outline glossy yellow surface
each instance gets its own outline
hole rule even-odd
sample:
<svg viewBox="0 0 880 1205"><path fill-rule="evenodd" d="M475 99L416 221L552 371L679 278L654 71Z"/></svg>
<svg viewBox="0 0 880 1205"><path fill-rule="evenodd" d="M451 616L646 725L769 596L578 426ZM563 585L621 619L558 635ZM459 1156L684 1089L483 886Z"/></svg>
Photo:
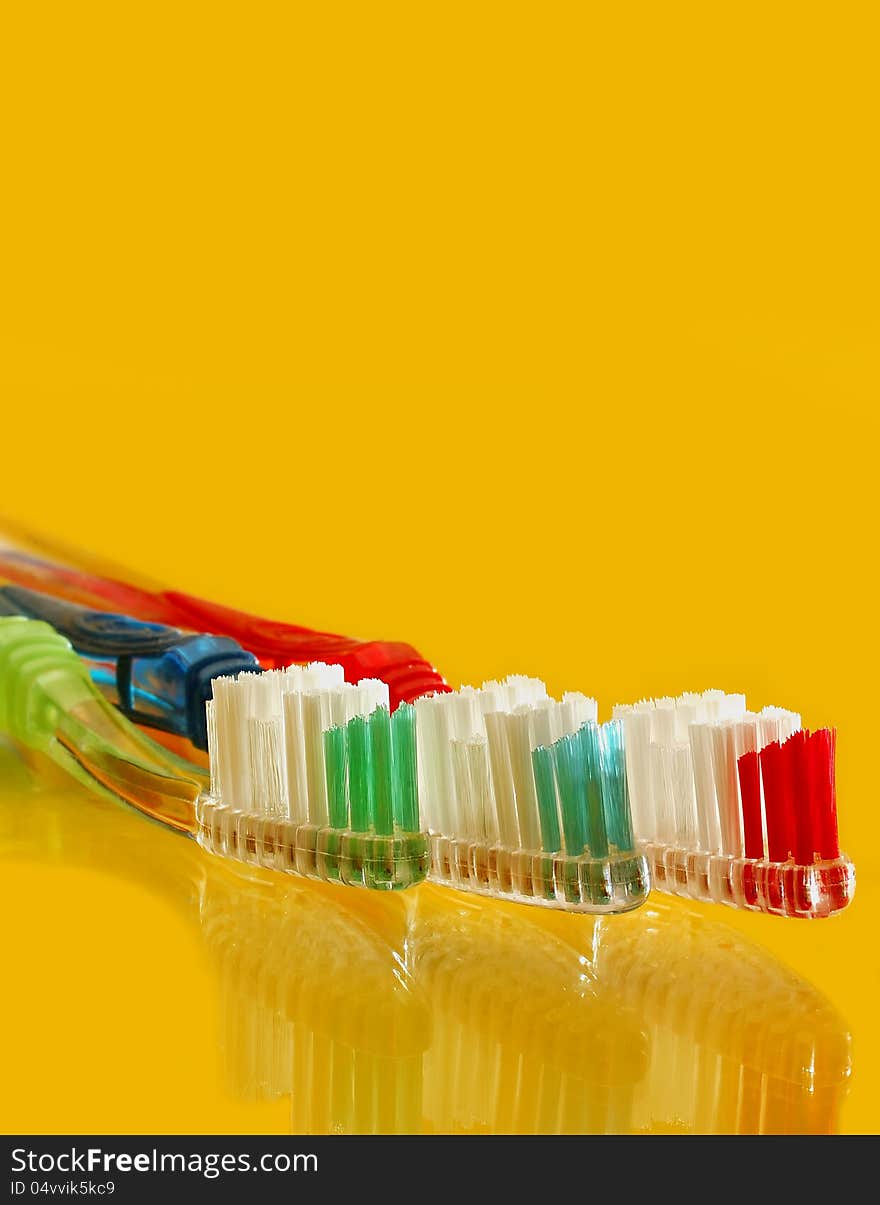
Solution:
<svg viewBox="0 0 880 1205"><path fill-rule="evenodd" d="M137 815L78 790L38 786L9 750L2 750L2 879L9 965L14 967L3 1125L24 1130L387 1132L826 1132L856 1116L847 1097L852 1056L847 1020L826 996L708 908L696 910L656 896L639 912L611 920L565 915L478 899L430 886L392 897L259 872L250 875Z"/></svg>
<svg viewBox="0 0 880 1205"><path fill-rule="evenodd" d="M603 717L615 700L717 686L801 711L807 726L838 725L841 832L860 879L849 914L811 925L700 907L692 923L674 901L601 926L480 903L463 909L420 890L413 913L296 884L245 886L183 839L73 791L44 794L2 761L4 1126L28 1130L236 1130L399 1122L433 1128L722 1128L776 1126L878 1130L878 817L876 620L878 253L874 110L876 5L358 5L179 6L158 2L146 14L123 4L17 6L0 37L0 100L5 114L0 379L3 400L2 509L31 525L181 588L297 623L413 641L457 684L518 670L597 695ZM333 939L345 909L366 909L350 960ZM402 940L413 973L393 978ZM297 972L297 940L314 953ZM850 1032L853 1076L842 1090Z"/></svg>

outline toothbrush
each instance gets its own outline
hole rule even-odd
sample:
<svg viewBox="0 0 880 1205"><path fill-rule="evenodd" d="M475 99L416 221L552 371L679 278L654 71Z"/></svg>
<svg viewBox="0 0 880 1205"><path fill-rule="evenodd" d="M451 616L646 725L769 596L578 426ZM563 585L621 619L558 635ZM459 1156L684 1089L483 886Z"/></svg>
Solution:
<svg viewBox="0 0 880 1205"><path fill-rule="evenodd" d="M77 652L86 659L93 680L101 691L128 719L153 733L163 744L170 735L190 742L189 757L198 758L198 751L208 751L205 705L211 695L211 680L219 675L259 671L259 661L230 638L186 633L170 626L88 608L19 586L0 586L0 614L18 615L46 621L69 640Z"/></svg>
<svg viewBox="0 0 880 1205"><path fill-rule="evenodd" d="M95 609L117 611L136 618L198 632L209 631L236 641L266 668L282 668L290 664L320 660L343 664L346 679L353 683L365 677L380 678L388 683L391 709L424 693L448 690L443 677L410 645L402 642L366 641L260 618L186 594L161 588L141 587L90 571L88 556L65 549L57 553L49 543L50 560L32 553L31 547L46 548L48 541L28 533L17 534L17 524L2 518L0 526L14 535L0 542L0 576L9 581Z"/></svg>
<svg viewBox="0 0 880 1205"><path fill-rule="evenodd" d="M419 832L412 706L404 704L390 716L387 684L372 679L354 685L343 682L342 667L319 665L214 679L214 697L207 707L211 777L141 733L97 690L84 663L65 638L44 622L19 616L0 616L0 730L105 797L120 798L150 817L196 837L203 847L228 858L322 879L387 890L410 886L426 876L428 856L427 837ZM331 710L340 727L321 728Z"/></svg>
<svg viewBox="0 0 880 1205"><path fill-rule="evenodd" d="M619 912L638 907L646 898L649 886L646 860L634 847L620 722L597 725L597 702L577 693L566 693L560 702L550 698L542 681L514 675L503 681L420 698L415 703L418 739L419 793L431 841L433 880L456 888L513 900L576 911Z"/></svg>
<svg viewBox="0 0 880 1205"><path fill-rule="evenodd" d="M758 713L747 712L745 696L708 691L614 707L614 716L623 723L635 835L651 866L653 881L658 890L782 916L822 919L847 907L855 890L855 871L838 842L835 778L835 730L802 731L800 715L771 706Z"/></svg>

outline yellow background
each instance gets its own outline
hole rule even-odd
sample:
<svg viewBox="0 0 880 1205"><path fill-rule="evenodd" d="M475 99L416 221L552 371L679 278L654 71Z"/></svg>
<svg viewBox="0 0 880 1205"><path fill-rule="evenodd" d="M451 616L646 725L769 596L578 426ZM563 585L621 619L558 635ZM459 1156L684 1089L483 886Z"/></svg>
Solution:
<svg viewBox="0 0 880 1205"><path fill-rule="evenodd" d="M604 715L615 700L717 686L802 711L805 725L837 724L842 838L859 867L859 893L848 917L814 926L725 913L724 919L777 952L840 1007L853 1033L855 1068L844 1128L878 1128L877 950L876 579L878 345L875 6L867 4L51 5L6 7L0 39L3 279L0 348L3 419L2 509L12 517L179 587L272 616L339 631L412 640L457 684L516 670L596 694ZM116 976L119 1014L106 1061L137 1057L136 1027L123 1024L127 976L152 985L156 1013L178 1018L181 1050L192 1020L178 1012L193 963L174 918L113 905L69 869L41 875L24 861L2 882L8 974L0 1014L15 1035L6 1123L26 1128L139 1128L166 1112L166 1129L244 1125L193 1087L183 1058L178 1082L109 1087L84 1053L75 1088L51 1082L53 1058L66 1069L98 989L73 965L37 971L34 949L129 940L130 923L162 934L149 977L140 960ZM47 1042L50 1055L24 1099L28 1062Z"/></svg>

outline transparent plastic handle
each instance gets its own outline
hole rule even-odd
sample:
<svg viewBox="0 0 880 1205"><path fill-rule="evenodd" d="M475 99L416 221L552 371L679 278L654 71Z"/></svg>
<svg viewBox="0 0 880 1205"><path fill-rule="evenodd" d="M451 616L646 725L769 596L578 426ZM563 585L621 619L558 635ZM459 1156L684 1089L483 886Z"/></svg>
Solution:
<svg viewBox="0 0 880 1205"><path fill-rule="evenodd" d="M86 665L72 649L68 641L45 622L18 617L0 617L0 728L23 746L44 755L91 789L105 789L148 815L181 831L195 832L195 801L208 782L202 770L153 742L134 727L100 695L92 683Z"/></svg>

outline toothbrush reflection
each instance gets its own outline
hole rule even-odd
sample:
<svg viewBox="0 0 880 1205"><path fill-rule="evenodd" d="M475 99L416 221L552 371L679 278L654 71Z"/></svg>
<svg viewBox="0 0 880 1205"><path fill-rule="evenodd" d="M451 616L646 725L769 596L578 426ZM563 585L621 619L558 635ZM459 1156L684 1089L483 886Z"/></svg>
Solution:
<svg viewBox="0 0 880 1205"><path fill-rule="evenodd" d="M611 922L606 918L564 918L545 913L536 920L548 937L585 959L608 1006L632 1009L649 1038L647 1071L637 1084L626 1129L631 1132L734 1133L834 1133L851 1071L851 1039L842 1017L819 991L764 949L718 921L661 897L637 913Z"/></svg>
<svg viewBox="0 0 880 1205"><path fill-rule="evenodd" d="M464 895L429 884L405 893L378 894L234 867L135 815L71 787L44 789L10 751L0 748L0 861L40 861L105 872L146 888L196 929L213 971L215 988L189 1003L190 1015L220 1012L218 1053L230 1098L248 1102L277 1101L287 1108L294 1133L830 1132L835 1129L850 1070L850 1040L843 1020L813 987L741 935L675 901L653 902L629 915L610 918L570 915Z"/></svg>
<svg viewBox="0 0 880 1205"><path fill-rule="evenodd" d="M369 893L303 880L294 885L273 883L267 879L247 884L211 879L202 894L200 912L204 940L219 973L223 1051L231 1090L247 1098L290 1096L292 1133L412 1133L421 1131L424 1054L430 1042L430 1011L412 976L408 952L409 902L394 893L371 900Z"/></svg>
<svg viewBox="0 0 880 1205"><path fill-rule="evenodd" d="M649 903L638 912L615 918L568 915L467 897L430 886L420 889L416 928L416 975L434 1005L434 1036L425 1067L425 1119L432 1130L529 1133L675 1132L690 1133L833 1133L851 1068L849 1035L840 1016L814 988L765 951L722 924L673 903Z"/></svg>
<svg viewBox="0 0 880 1205"><path fill-rule="evenodd" d="M419 892L414 933L416 976L433 1003L434 1035L425 1063L425 1127L433 1132L502 1133L560 1133L615 1132L628 1128L636 1088L647 1072L649 1043L636 1010L612 1004L591 970L592 952L579 952L532 923L528 907L484 900L428 885ZM598 932L598 926L590 922L585 929ZM565 916L565 920L595 919Z"/></svg>

